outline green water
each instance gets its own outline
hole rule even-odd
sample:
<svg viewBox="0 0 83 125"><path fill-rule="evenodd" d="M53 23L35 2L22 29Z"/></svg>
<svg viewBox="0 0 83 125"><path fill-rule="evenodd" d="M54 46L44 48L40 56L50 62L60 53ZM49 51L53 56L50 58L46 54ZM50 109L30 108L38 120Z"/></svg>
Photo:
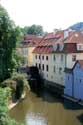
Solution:
<svg viewBox="0 0 83 125"><path fill-rule="evenodd" d="M77 105L76 105L73 103L66 100L57 99L56 97L51 94L47 92L43 92L40 96L32 92L29 92L24 100L20 102L17 106L10 111L10 116L14 119L20 122L25 122L25 125L83 125L83 119L82 121L83 117L82 119L83 108L82 108Z"/></svg>

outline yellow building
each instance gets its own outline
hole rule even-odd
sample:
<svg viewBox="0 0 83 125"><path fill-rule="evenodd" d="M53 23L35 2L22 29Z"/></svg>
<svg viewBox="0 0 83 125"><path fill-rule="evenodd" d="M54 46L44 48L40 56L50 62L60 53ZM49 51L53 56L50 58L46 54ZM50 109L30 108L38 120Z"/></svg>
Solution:
<svg viewBox="0 0 83 125"><path fill-rule="evenodd" d="M32 66L33 62L33 53L32 53L35 47L37 46L41 39L41 37L39 36L29 34L24 36L24 40L22 41L21 45L18 49L18 53L26 58L26 60L24 64L24 66Z"/></svg>

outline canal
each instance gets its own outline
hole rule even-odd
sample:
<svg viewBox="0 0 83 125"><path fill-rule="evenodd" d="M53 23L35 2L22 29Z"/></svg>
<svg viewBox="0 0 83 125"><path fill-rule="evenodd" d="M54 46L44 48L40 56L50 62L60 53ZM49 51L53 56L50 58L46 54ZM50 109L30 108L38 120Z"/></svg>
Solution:
<svg viewBox="0 0 83 125"><path fill-rule="evenodd" d="M26 98L22 101L15 107L10 111L10 114L11 118L12 118L19 122L24 122L25 124L26 125L83 125L83 107L81 107L78 105L71 102L70 101L58 98L53 94L48 92L46 89L45 91L38 93L28 92Z"/></svg>

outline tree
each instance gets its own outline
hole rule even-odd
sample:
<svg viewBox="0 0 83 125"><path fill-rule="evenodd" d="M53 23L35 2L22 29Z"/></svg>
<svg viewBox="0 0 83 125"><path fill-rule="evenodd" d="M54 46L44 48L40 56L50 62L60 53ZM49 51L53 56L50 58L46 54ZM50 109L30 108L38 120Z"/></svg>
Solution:
<svg viewBox="0 0 83 125"><path fill-rule="evenodd" d="M43 27L39 25L35 25L34 23L34 25L27 27L29 26L25 26L25 27L21 29L24 34L29 34L40 35L44 34Z"/></svg>
<svg viewBox="0 0 83 125"><path fill-rule="evenodd" d="M15 65L13 61L13 52L16 47L16 42L19 34L17 28L16 28L14 23L12 22L14 21L11 21L5 9L0 5L0 81L2 81L7 78L10 77L10 76L13 71L13 69Z"/></svg>
<svg viewBox="0 0 83 125"><path fill-rule="evenodd" d="M8 114L7 100L7 96L8 94L6 93L10 93L6 91L8 90L0 88L0 125L19 125L13 120L11 120Z"/></svg>
<svg viewBox="0 0 83 125"><path fill-rule="evenodd" d="M29 34L42 35L43 34L43 30L42 26L38 25L31 25L33 26L29 27L27 33Z"/></svg>
<svg viewBox="0 0 83 125"><path fill-rule="evenodd" d="M19 53L15 50L13 53L13 59L15 66L16 69L19 68L24 65L27 60L27 58L26 57L21 55L22 54L17 54Z"/></svg>
<svg viewBox="0 0 83 125"><path fill-rule="evenodd" d="M23 27L25 28L20 28L22 32L24 35L27 34L28 30L29 27L27 26Z"/></svg>

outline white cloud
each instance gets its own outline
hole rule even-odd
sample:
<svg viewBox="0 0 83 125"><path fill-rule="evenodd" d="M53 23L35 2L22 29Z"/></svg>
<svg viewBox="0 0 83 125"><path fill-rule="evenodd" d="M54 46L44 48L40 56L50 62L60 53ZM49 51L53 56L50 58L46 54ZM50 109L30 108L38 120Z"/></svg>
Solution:
<svg viewBox="0 0 83 125"><path fill-rule="evenodd" d="M39 24L43 26L45 30L50 31L51 31L55 28L65 28L73 24L74 23L78 22L83 21L83 14L82 16L83 8L83 0L1 0L2 5L6 8L10 16L15 22L18 25L23 26L27 25L28 26L34 24Z"/></svg>

